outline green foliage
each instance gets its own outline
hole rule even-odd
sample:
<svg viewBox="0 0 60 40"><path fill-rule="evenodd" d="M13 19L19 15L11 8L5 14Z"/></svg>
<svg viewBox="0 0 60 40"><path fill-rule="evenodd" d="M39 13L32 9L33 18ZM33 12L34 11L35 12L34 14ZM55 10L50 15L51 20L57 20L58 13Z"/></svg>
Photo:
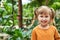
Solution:
<svg viewBox="0 0 60 40"><path fill-rule="evenodd" d="M35 8L28 6L27 8L27 5L24 5L23 8L23 24L29 25L30 23L31 25L31 21L33 17L33 9Z"/></svg>
<svg viewBox="0 0 60 40"><path fill-rule="evenodd" d="M19 38L23 39L23 37L21 29L15 29L11 27L4 27L3 32L4 32L10 35L9 40L16 40L16 38L21 37Z"/></svg>
<svg viewBox="0 0 60 40"><path fill-rule="evenodd" d="M60 18L59 17L55 17L55 25L57 28L60 34Z"/></svg>
<svg viewBox="0 0 60 40"><path fill-rule="evenodd" d="M52 5L52 6L55 10L60 9L60 2L54 2Z"/></svg>
<svg viewBox="0 0 60 40"><path fill-rule="evenodd" d="M0 18L1 22L0 20L0 25L8 26L12 26L14 21L14 25L16 25L18 21L17 19L17 15L18 9L16 2L15 3L13 2L15 5L11 5L13 4L11 2L13 1L9 2L9 0L8 1L6 0L7 1L3 2L3 6L5 7L0 7ZM14 9L11 8L14 7ZM13 15L12 13L13 11ZM14 20L13 21L13 19L14 19Z"/></svg>
<svg viewBox="0 0 60 40"><path fill-rule="evenodd" d="M12 27L4 27L3 29L3 33L4 32L10 35L11 36L7 39L10 40L30 40L31 35L31 31L33 30L20 29L22 28L17 29Z"/></svg>

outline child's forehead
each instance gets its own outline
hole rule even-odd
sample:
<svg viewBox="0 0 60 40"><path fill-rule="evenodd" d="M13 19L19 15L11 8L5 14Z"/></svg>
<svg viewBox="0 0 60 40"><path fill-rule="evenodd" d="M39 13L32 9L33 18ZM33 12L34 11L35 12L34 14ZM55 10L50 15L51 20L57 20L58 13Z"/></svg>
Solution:
<svg viewBox="0 0 60 40"><path fill-rule="evenodd" d="M51 13L51 10L48 8L39 8L37 11L38 14L42 14L46 15Z"/></svg>
<svg viewBox="0 0 60 40"><path fill-rule="evenodd" d="M40 8L36 11L41 12L50 12L51 10L47 8Z"/></svg>
<svg viewBox="0 0 60 40"><path fill-rule="evenodd" d="M39 11L38 14L41 15L49 15L51 13L47 10L41 10L43 11Z"/></svg>
<svg viewBox="0 0 60 40"><path fill-rule="evenodd" d="M38 14L41 15L46 16L50 16L50 14L48 13L41 13L43 14Z"/></svg>

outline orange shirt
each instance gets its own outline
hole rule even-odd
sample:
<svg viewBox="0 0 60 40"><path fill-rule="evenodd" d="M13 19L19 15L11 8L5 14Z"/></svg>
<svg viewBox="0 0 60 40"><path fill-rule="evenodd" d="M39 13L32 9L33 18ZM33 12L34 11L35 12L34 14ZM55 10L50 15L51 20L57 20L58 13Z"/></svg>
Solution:
<svg viewBox="0 0 60 40"><path fill-rule="evenodd" d="M36 26L33 30L32 33L31 40L60 40L60 36L56 28L54 27L56 26L51 26L47 29L42 29L38 27L40 26Z"/></svg>

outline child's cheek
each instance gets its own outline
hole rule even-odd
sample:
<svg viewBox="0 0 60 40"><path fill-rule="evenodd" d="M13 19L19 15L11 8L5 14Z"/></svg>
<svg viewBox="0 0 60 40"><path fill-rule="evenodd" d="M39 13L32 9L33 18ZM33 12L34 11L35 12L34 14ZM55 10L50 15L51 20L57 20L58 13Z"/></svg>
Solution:
<svg viewBox="0 0 60 40"><path fill-rule="evenodd" d="M45 19L48 21L50 21L50 17L49 17Z"/></svg>
<svg viewBox="0 0 60 40"><path fill-rule="evenodd" d="M38 20L41 21L43 19L39 16L38 15Z"/></svg>

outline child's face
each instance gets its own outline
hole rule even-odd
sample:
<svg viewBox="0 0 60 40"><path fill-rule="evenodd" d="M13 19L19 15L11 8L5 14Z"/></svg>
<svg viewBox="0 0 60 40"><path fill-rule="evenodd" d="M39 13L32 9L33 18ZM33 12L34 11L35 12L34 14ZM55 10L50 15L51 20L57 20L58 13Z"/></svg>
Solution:
<svg viewBox="0 0 60 40"><path fill-rule="evenodd" d="M44 14L39 14L38 16L38 20L41 25L44 26L48 25L50 21L50 15L46 13L45 14L43 13Z"/></svg>

